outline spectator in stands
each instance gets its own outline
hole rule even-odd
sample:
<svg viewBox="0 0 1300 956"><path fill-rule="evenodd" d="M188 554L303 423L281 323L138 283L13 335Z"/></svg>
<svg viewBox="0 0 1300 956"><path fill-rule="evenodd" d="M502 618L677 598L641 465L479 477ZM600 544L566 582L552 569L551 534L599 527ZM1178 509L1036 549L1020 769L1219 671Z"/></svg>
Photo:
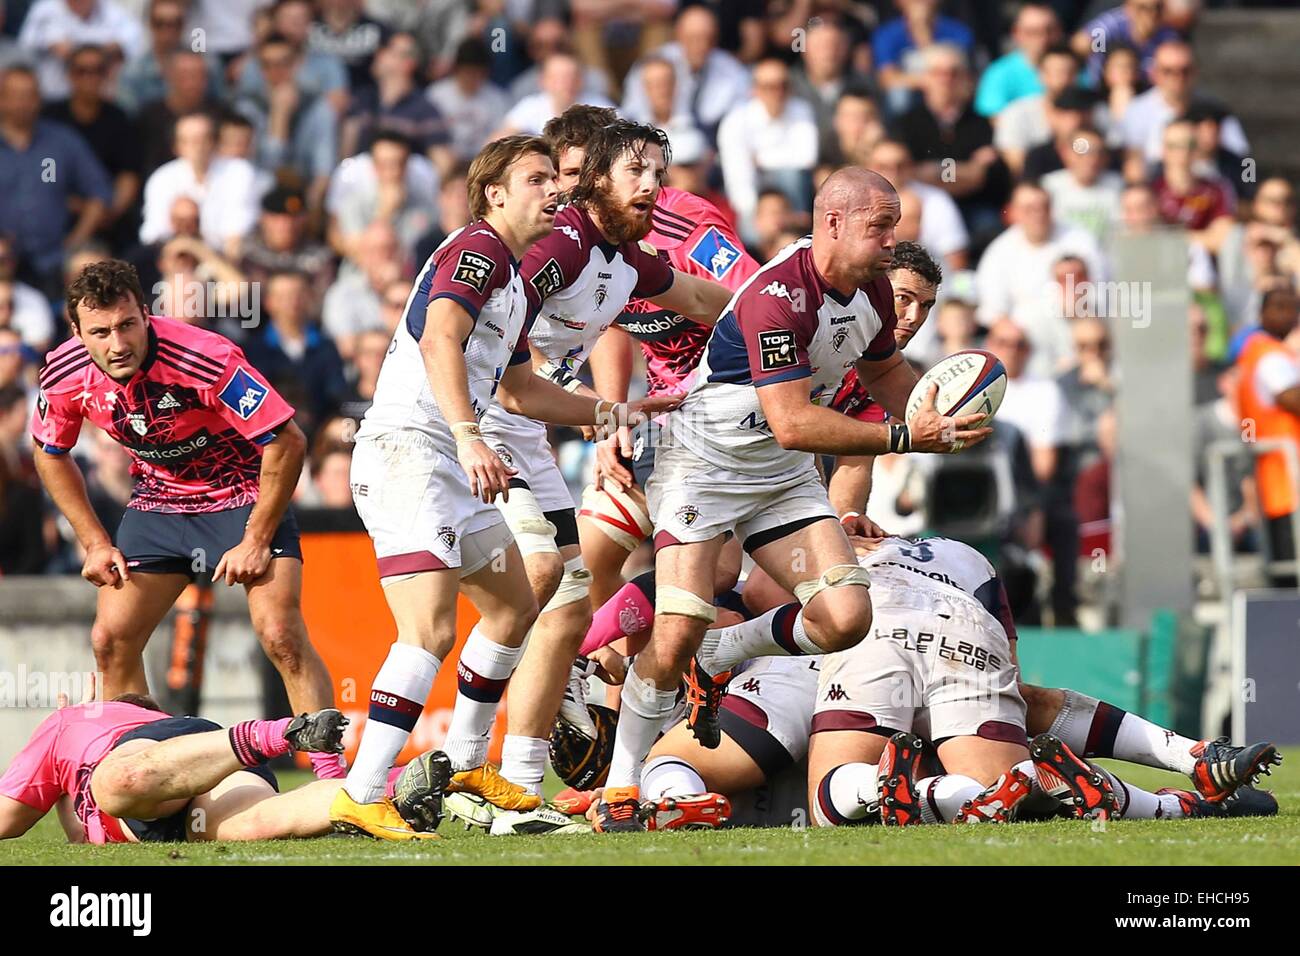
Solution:
<svg viewBox="0 0 1300 956"><path fill-rule="evenodd" d="M1112 483L1111 470L1114 461L1117 435L1117 419L1115 410L1111 408L1102 413L1097 423L1097 440L1099 456L1079 474L1075 484L1073 501L1075 515L1080 526L1103 525L1111 520L1110 492Z"/></svg>
<svg viewBox="0 0 1300 956"><path fill-rule="evenodd" d="M257 155L256 166L273 173L287 166L306 182L309 205L317 205L338 159L338 117L328 96L316 93L302 83L304 72L297 67L303 54L284 34L272 33L260 41L254 61L260 66L258 85L252 89L244 89L234 108L251 121L256 131Z"/></svg>
<svg viewBox="0 0 1300 956"><path fill-rule="evenodd" d="M179 117L202 111L216 119L223 110L209 79L209 60L205 55L183 48L172 52L164 62L163 72L165 87L161 98L145 102L136 116L143 150L141 174L145 179L163 164L177 158L174 149L176 124Z"/></svg>
<svg viewBox="0 0 1300 956"><path fill-rule="evenodd" d="M671 142L672 156L668 171L667 185L705 198L714 205L731 227L735 229L736 215L724 191L713 189L709 182L709 174L713 166L712 153L703 134L692 126L677 129Z"/></svg>
<svg viewBox="0 0 1300 956"><path fill-rule="evenodd" d="M1216 379L1216 394L1212 401L1196 406L1193 444L1195 477L1191 495L1191 508L1196 530L1196 548L1199 553L1210 551L1210 536L1217 523L1209 496L1209 449L1216 444L1240 446L1242 439L1242 419L1237 402L1237 368L1231 365L1219 370ZM1252 457L1239 453L1225 458L1228 526L1234 551L1255 551L1259 547L1254 530L1261 520Z"/></svg>
<svg viewBox="0 0 1300 956"><path fill-rule="evenodd" d="M1156 51L1152 71L1153 87L1135 98L1126 110L1123 122L1123 133L1127 156L1125 162L1126 179L1136 181L1148 178L1149 168L1159 161L1162 148L1164 127L1171 121L1186 114L1192 106L1213 102L1209 97L1196 91L1196 64L1192 49L1185 41L1174 39L1160 44ZM1249 155L1250 148L1241 124L1235 116L1225 115L1220 124L1220 136L1223 147L1241 156Z"/></svg>
<svg viewBox="0 0 1300 956"><path fill-rule="evenodd" d="M255 169L244 160L216 157L215 123L207 113L196 112L180 118L176 124L175 149L178 158L162 165L151 175L145 185L143 221L140 232L140 242L148 244L164 238L170 233L172 205L178 196L188 196L198 203L200 210L200 232L205 241L231 258L237 258L241 241L252 229L256 221L258 197L255 192Z"/></svg>
<svg viewBox="0 0 1300 956"><path fill-rule="evenodd" d="M1054 281L1054 265L1069 252L1080 257L1088 264L1088 274L1095 279L1105 279L1102 255L1089 233L1055 222L1047 193L1037 184L1021 184L1015 188L1009 208L1011 225L988 246L977 268L980 322L990 329L1004 317L1014 320L1033 346L1033 359L1026 358L1032 375L1045 376L1056 373L1055 363L1063 354L1058 346L1065 336L1066 320L1060 309Z"/></svg>
<svg viewBox="0 0 1300 956"><path fill-rule="evenodd" d="M1300 242L1296 230L1296 199L1294 187L1285 179L1274 177L1263 180L1250 207L1250 218L1244 222L1219 218L1204 232L1193 237L1196 241L1194 248L1203 248L1206 254L1214 256L1224 305L1234 328L1249 324L1258 308L1258 295L1266 289L1300 278Z"/></svg>
<svg viewBox="0 0 1300 956"><path fill-rule="evenodd" d="M307 47L312 51L332 56L341 61L346 68L349 87L355 92L364 89L370 82L372 62L378 52L389 40L391 33L389 26L363 13L363 0L318 0L318 18L310 24Z"/></svg>
<svg viewBox="0 0 1300 956"><path fill-rule="evenodd" d="M1193 377L1193 403L1199 406L1213 401L1218 393L1218 381L1220 368L1211 357L1207 347L1209 339L1209 317L1203 305L1193 297L1188 309L1188 319Z"/></svg>
<svg viewBox="0 0 1300 956"><path fill-rule="evenodd" d="M48 558L43 526L44 508L40 486L33 477L28 475L23 460L30 442L27 437L28 407L26 392L20 385L0 388L0 576L41 573Z"/></svg>
<svg viewBox="0 0 1300 956"><path fill-rule="evenodd" d="M150 0L147 15L149 42L144 50L126 63L118 77L117 92L117 104L132 115L137 114L144 105L163 98L167 91L164 75L164 66L174 51L189 46L184 29L187 5L183 0ZM225 86L220 57L214 57L207 59L208 89L220 93Z"/></svg>
<svg viewBox="0 0 1300 956"><path fill-rule="evenodd" d="M667 133L675 156L679 146L679 141L700 134L689 114L677 112L676 83L676 70L668 60L653 54L640 61L639 77L644 90L643 105L648 110L647 114L628 117L660 128Z"/></svg>
<svg viewBox="0 0 1300 956"><path fill-rule="evenodd" d="M1087 262L1075 253L1065 253L1053 265L1053 302L1061 315L1070 323L1079 318L1109 318L1104 314L1107 303L1101 301L1090 279ZM1074 347L1068 342L1066 350L1054 353L1062 358L1060 366L1066 365Z"/></svg>
<svg viewBox="0 0 1300 956"><path fill-rule="evenodd" d="M351 464L351 452L344 448L335 448L326 453L320 460L311 462L312 487L315 493L313 503L316 507L349 510L354 507L349 479Z"/></svg>
<svg viewBox="0 0 1300 956"><path fill-rule="evenodd" d="M1121 196L1121 210L1122 232L1133 235L1143 235L1165 227L1160 217L1158 204L1153 190L1148 183L1130 183L1125 186ZM1215 233L1213 229L1195 237L1188 245L1189 262L1188 273L1188 284L1194 290L1213 290L1218 284L1214 261L1207 249L1206 237ZM1234 315L1233 310L1229 307L1229 316ZM1226 224L1225 220L1217 221Z"/></svg>
<svg viewBox="0 0 1300 956"><path fill-rule="evenodd" d="M923 77L922 101L897 120L894 136L906 145L917 162L916 178L947 191L956 201L971 234L988 234L1001 226L1002 207L1009 184L1009 175L993 144L993 132L988 121L974 112L970 100L970 78L964 52L954 45L941 43L930 46L924 56L926 67Z"/></svg>
<svg viewBox="0 0 1300 956"><path fill-rule="evenodd" d="M262 197L258 225L241 246L239 267L248 281L264 286L273 273L289 271L298 272L311 277L311 311L319 311L325 295L334 278L334 257L329 247L313 238L308 230L305 198L300 191L278 186Z"/></svg>
<svg viewBox="0 0 1300 956"><path fill-rule="evenodd" d="M1229 115L1224 107L1211 101L1195 102L1181 118L1195 125L1196 145L1193 163L1198 174L1208 179L1219 178L1229 187L1238 200L1250 199L1256 194L1256 180L1253 173L1254 165L1252 160L1225 147L1222 143L1222 125Z"/></svg>
<svg viewBox="0 0 1300 956"><path fill-rule="evenodd" d="M169 214L169 228L166 234L149 243L135 243L120 257L135 266L143 291L158 288L161 277L158 266L158 259L164 245L175 236L199 237L200 233L200 210L197 202L187 195L179 195L174 198Z"/></svg>
<svg viewBox="0 0 1300 956"><path fill-rule="evenodd" d="M541 66L551 54L557 52L572 52L570 43L571 35L569 26L559 16L542 16L528 31L526 49L531 66L521 72L510 81L506 90L508 106L541 91ZM593 65L585 64L583 68L582 99L586 103L590 97L610 97L609 78L604 71ZM493 129L499 124L504 111L497 116ZM497 59L499 55L493 55L489 62Z"/></svg>
<svg viewBox="0 0 1300 956"><path fill-rule="evenodd" d="M756 203L753 221L754 257L760 262L766 262L779 250L778 239L790 228L795 212L792 202L786 193L773 187L761 189Z"/></svg>
<svg viewBox="0 0 1300 956"><path fill-rule="evenodd" d="M218 127L217 156L225 158L231 158L244 160L256 166L257 154L256 132L252 123L247 117L232 111L223 111L219 118ZM275 187L275 177L267 170L257 169L255 190L258 195L263 195Z"/></svg>
<svg viewBox="0 0 1300 956"><path fill-rule="evenodd" d="M384 327L381 296L394 279L404 274L397 235L388 223L376 221L366 227L357 244L357 259L352 268L341 268L339 277L326 294L322 312L322 325L346 361L352 360L357 336L363 331Z"/></svg>
<svg viewBox="0 0 1300 956"><path fill-rule="evenodd" d="M452 151L459 162L471 161L498 126L513 102L503 91L488 79L489 50L481 39L467 37L457 48L451 74L430 86L426 94L442 115L450 132Z"/></svg>
<svg viewBox="0 0 1300 956"><path fill-rule="evenodd" d="M969 266L968 248L969 236L957 205L949 194L939 188L917 180L912 156L904 144L893 140L886 140L877 144L870 154L867 166L885 176L897 189L910 191L919 202L919 222L918 241L934 256L942 260L947 270L956 272Z"/></svg>
<svg viewBox="0 0 1300 956"><path fill-rule="evenodd" d="M0 233L0 281L5 283L10 292L11 302L10 316L5 324L19 333L24 343L38 356L42 356L53 343L56 331L54 315L50 305L50 299L31 286L17 279L18 261L16 240L10 235Z"/></svg>
<svg viewBox="0 0 1300 956"><path fill-rule="evenodd" d="M1061 24L1055 12L1048 3L1027 2L1018 11L1011 32L1014 49L990 63L980 77L973 106L980 115L991 118L1000 114L1011 104L1023 98L1043 93L1043 85L1039 75L1039 65L1044 53L1062 39Z"/></svg>
<svg viewBox="0 0 1300 956"><path fill-rule="evenodd" d="M86 474L87 496L96 515L105 529L116 529L120 524L134 487L135 479L131 472L132 458L124 447L105 432L92 424L86 422L82 432L88 436L90 448L89 465ZM74 537L73 543L77 550L81 550Z"/></svg>
<svg viewBox="0 0 1300 956"><path fill-rule="evenodd" d="M948 355L977 346L980 328L976 319L976 311L973 304L956 298L947 298L938 305L935 326L940 344L939 352L943 355Z"/></svg>
<svg viewBox="0 0 1300 956"><path fill-rule="evenodd" d="M391 343L391 339L399 324L403 315L410 290L410 282L404 278L399 277L389 281L382 290L381 299L381 320L382 332L387 342Z"/></svg>
<svg viewBox="0 0 1300 956"><path fill-rule="evenodd" d="M734 56L718 47L718 17L708 6L686 6L678 16L674 29L674 40L654 52L673 64L677 72L676 90L678 114L689 115L696 125L712 140L723 117L749 97L751 84L749 72ZM644 115L646 111L643 101L644 91L639 80L639 66L634 66L627 76L622 111L629 116Z"/></svg>
<svg viewBox="0 0 1300 956"><path fill-rule="evenodd" d="M1111 346L1109 330L1105 321L1096 317L1081 316L1072 320L1071 325L1074 353L1071 366L1056 379L1065 407L1064 443L1073 450L1076 468L1081 469L1091 464L1099 453L1097 437L1097 422L1102 412L1114 403L1115 384L1111 370Z"/></svg>
<svg viewBox="0 0 1300 956"><path fill-rule="evenodd" d="M1259 329L1246 339L1237 360L1237 403L1242 422L1253 424L1253 441L1286 441L1300 454L1300 363L1283 342L1296 327L1300 301L1292 287L1280 287L1264 295L1259 314ZM1295 560L1296 546L1291 527L1291 515L1300 504L1297 498L1300 479L1293 471L1284 452L1277 450L1256 456L1256 481L1261 509L1265 517L1269 555L1272 561ZM1288 573L1270 575L1275 587L1296 587L1296 575Z"/></svg>
<svg viewBox="0 0 1300 956"><path fill-rule="evenodd" d="M101 163L80 136L62 124L40 118L40 92L34 72L23 66L11 66L0 74L0 181L6 185L0 193L0 231L16 236L21 268L31 283L50 298L58 298L64 248L86 240L93 234L112 199L111 183Z"/></svg>
<svg viewBox="0 0 1300 956"><path fill-rule="evenodd" d="M31 390L30 373L34 365L35 352L24 345L20 333L8 324L12 315L13 300L11 283L0 282L0 390L15 386L21 387L30 394Z"/></svg>
<svg viewBox="0 0 1300 956"><path fill-rule="evenodd" d="M998 115L993 142L1014 176L1022 172L1026 155L1031 148L1052 139L1053 134L1048 118L1054 100L1062 93L1077 86L1079 71L1079 61L1068 47L1062 44L1047 50L1040 59L1038 70L1042 92L1020 99Z"/></svg>
<svg viewBox="0 0 1300 956"><path fill-rule="evenodd" d="M930 68L923 56L929 48L939 44L950 45L960 50L964 58L974 53L974 38L968 27L959 21L940 14L938 0L894 0L902 16L883 23L872 36L873 59L880 85L885 92L887 109L894 115L905 113L912 105L917 91L924 91L927 85L926 75Z"/></svg>
<svg viewBox="0 0 1300 956"><path fill-rule="evenodd" d="M272 35L291 48L288 58L278 56L276 66L280 71L287 67L301 100L308 103L323 98L331 106L337 116L341 116L348 103L349 94L347 72L343 63L337 56L309 48L309 42L314 12L311 0L277 0L272 9L271 31L260 38L259 48ZM271 94L271 86L280 84L278 80L273 84L264 73L265 65L259 57L248 57L241 71L237 92L239 98L248 98L256 102L266 103Z"/></svg>
<svg viewBox="0 0 1300 956"><path fill-rule="evenodd" d="M412 196L405 187L406 167L411 154L411 145L399 133L381 132L372 140L370 151L377 177L373 186L352 192L340 205L334 223L336 231L331 237L336 250L353 262L359 261L358 245L366 228L372 223L381 222L391 226L397 235L403 259L412 260L419 240L433 226L434 212L432 207Z"/></svg>
<svg viewBox="0 0 1300 956"><path fill-rule="evenodd" d="M112 181L112 199L104 211L97 233L117 247L130 241L139 226L137 209L142 187L140 142L138 129L121 108L108 101L102 93L109 67L108 57L101 47L85 45L75 49L69 58L68 72L71 80L71 97L46 105L44 115L73 129L84 139L99 160Z"/></svg>
<svg viewBox="0 0 1300 956"><path fill-rule="evenodd" d="M1056 96L1051 102L1046 114L1050 135L1048 139L1030 149L1025 156L1021 179L1027 182L1039 182L1043 176L1066 167L1066 159L1074 150L1074 142L1079 132L1093 124L1095 119L1096 98L1092 93L1072 86Z"/></svg>
<svg viewBox="0 0 1300 956"><path fill-rule="evenodd" d="M1081 27L1071 39L1071 44L1079 56L1087 59L1090 78L1095 82L1100 79L1106 50L1121 44L1129 45L1139 51L1142 72L1150 70L1159 45L1167 41L1177 40L1179 35L1177 31L1163 22L1163 0L1126 0L1123 4L1105 11Z"/></svg>
<svg viewBox="0 0 1300 956"><path fill-rule="evenodd" d="M1106 248L1121 219L1121 199L1124 189L1123 176L1109 168L1109 156L1102 133L1094 129L1085 128L1078 131L1072 141L1071 148L1064 156L1065 168L1047 174L1039 180L1049 197L1053 216L1064 225L1080 228L1091 234L1100 248Z"/></svg>
<svg viewBox="0 0 1300 956"><path fill-rule="evenodd" d="M1124 147L1123 121L1129 106L1138 95L1147 89L1147 83L1140 65L1138 52L1132 46L1121 44L1108 50L1105 55L1100 92L1101 96L1096 111L1098 127L1107 136L1107 144L1111 149L1122 151Z"/></svg>
<svg viewBox="0 0 1300 956"><path fill-rule="evenodd" d="M1152 184L1162 218L1166 223L1199 232L1208 228L1215 219L1232 216L1235 211L1235 197L1230 187L1216 174L1210 179L1198 175L1194 168L1194 157L1197 146L1196 127L1192 122L1180 118L1172 121L1164 127L1161 173Z"/></svg>
<svg viewBox="0 0 1300 956"><path fill-rule="evenodd" d="M817 160L818 135L812 107L806 102L789 96L789 68L779 59L767 59L755 66L753 97L727 114L718 129L718 155L728 195L739 218L743 238L751 229L759 190L766 184L785 191L797 209L810 211L812 195L811 172Z"/></svg>
<svg viewBox="0 0 1300 956"><path fill-rule="evenodd" d="M413 261L416 266L422 266L444 240L454 231L468 224L470 217L466 188L467 164L458 164L442 183L437 203L437 220L433 226L417 243Z"/></svg>
<svg viewBox="0 0 1300 956"><path fill-rule="evenodd" d="M354 95L343 127L341 156L346 157L369 148L377 136L384 133L395 134L405 140L415 149L426 154L440 171L448 169L454 160L450 134L444 117L416 82L420 67L420 55L414 37L407 33L394 33L374 57L372 71L374 83Z"/></svg>
<svg viewBox="0 0 1300 956"><path fill-rule="evenodd" d="M263 296L263 311L267 320L248 342L245 351L249 359L267 378L273 387L304 396L306 407L299 406L295 419L308 435L313 434L318 424L335 411L347 392L343 363L334 343L322 331L310 310L309 278L297 272L280 272L271 277Z"/></svg>
<svg viewBox="0 0 1300 956"><path fill-rule="evenodd" d="M598 68L616 82L621 82L639 52L652 50L663 45L670 38L672 17L677 6L676 0L625 0L613 4L605 0L571 0L573 45L583 61Z"/></svg>
<svg viewBox="0 0 1300 956"><path fill-rule="evenodd" d="M830 121L831 135L822 137L822 142L828 144L829 151L821 156L821 162L834 168L846 164L867 165L867 158L876 145L886 137L886 128L880 117L875 101L867 89L860 86L850 86L845 88L836 102L834 111Z"/></svg>
<svg viewBox="0 0 1300 956"><path fill-rule="evenodd" d="M545 124L577 102L606 107L614 105L602 96L584 94L582 90L582 64L574 55L566 51L556 51L548 56L542 65L540 80L541 91L516 102L506 115L497 135L517 134L540 135Z"/></svg>
<svg viewBox="0 0 1300 956"><path fill-rule="evenodd" d="M355 375L348 397L341 407L341 414L358 422L373 401L375 389L382 364L391 343L392 333L386 329L370 329L359 334L356 339L351 365ZM390 290L385 289L382 305L386 318L390 318L396 309L397 318L392 324L397 324L405 304L405 296L390 295Z"/></svg>
<svg viewBox="0 0 1300 956"><path fill-rule="evenodd" d="M53 99L65 98L71 93L67 71L72 53L81 44L101 45L116 65L137 55L147 46L140 19L110 0L38 0L27 12L18 39L20 44L30 52L37 63L40 87L46 96Z"/></svg>
<svg viewBox="0 0 1300 956"><path fill-rule="evenodd" d="M839 98L851 79L849 35L837 17L818 17L809 22L798 64L790 71L791 95L807 102L812 106L819 134L819 152L826 156L833 148L834 132L832 120Z"/></svg>

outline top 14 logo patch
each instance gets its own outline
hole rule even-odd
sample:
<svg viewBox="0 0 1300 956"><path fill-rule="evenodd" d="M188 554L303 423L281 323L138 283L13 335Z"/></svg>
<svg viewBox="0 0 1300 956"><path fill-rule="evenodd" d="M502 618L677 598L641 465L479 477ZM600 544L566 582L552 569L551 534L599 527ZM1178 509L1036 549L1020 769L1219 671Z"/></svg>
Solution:
<svg viewBox="0 0 1300 956"><path fill-rule="evenodd" d="M704 269L716 280L721 280L741 257L741 252L719 229L711 226L697 242L689 254L689 258Z"/></svg>
<svg viewBox="0 0 1300 956"><path fill-rule="evenodd" d="M451 280L468 286L480 294L485 292L490 278L495 268L495 264L492 259L480 253L467 249L461 251Z"/></svg>
<svg viewBox="0 0 1300 956"><path fill-rule="evenodd" d="M761 371L774 371L796 365L798 360L795 333L789 329L776 329L759 332L757 338L760 351L759 366Z"/></svg>

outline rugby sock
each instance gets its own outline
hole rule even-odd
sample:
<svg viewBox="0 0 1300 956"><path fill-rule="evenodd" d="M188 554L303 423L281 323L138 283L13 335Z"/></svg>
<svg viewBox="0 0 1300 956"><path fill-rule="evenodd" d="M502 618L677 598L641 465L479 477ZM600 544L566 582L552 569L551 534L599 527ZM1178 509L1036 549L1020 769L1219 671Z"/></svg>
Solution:
<svg viewBox="0 0 1300 956"><path fill-rule="evenodd" d="M419 646L394 642L372 684L367 722L354 764L348 773L344 788L353 799L360 803L372 803L382 800L389 772L415 726L430 692L441 662L436 656Z"/></svg>
<svg viewBox="0 0 1300 956"><path fill-rule="evenodd" d="M291 748L284 735L293 718L284 718L275 720L251 720L238 723L229 728L228 735L235 756L244 767L259 766L271 758L289 753Z"/></svg>
<svg viewBox="0 0 1300 956"><path fill-rule="evenodd" d="M342 754L330 753L313 753L308 754L314 774L319 779L342 779L346 777L348 772L346 763Z"/></svg>
<svg viewBox="0 0 1300 956"><path fill-rule="evenodd" d="M662 727L663 722L676 705L677 689L660 690L640 676L634 666L629 669L620 695L621 705L611 765L608 774L606 787L639 787L644 762Z"/></svg>
<svg viewBox="0 0 1300 956"><path fill-rule="evenodd" d="M1186 815L1177 793L1152 793L1125 782L1113 774L1107 773L1120 804L1117 810L1117 816L1127 819L1181 819Z"/></svg>
<svg viewBox="0 0 1300 956"><path fill-rule="evenodd" d="M922 823L944 823L951 822L964 803L983 792L984 786L972 778L956 774L947 774L918 780L915 787L920 803L920 814Z"/></svg>
<svg viewBox="0 0 1300 956"><path fill-rule="evenodd" d="M1085 757L1111 757L1161 769L1190 774L1194 768L1201 742L1177 734L1112 705L1071 690L1065 690L1063 707L1051 725L1051 731L1078 755Z"/></svg>
<svg viewBox="0 0 1300 956"><path fill-rule="evenodd" d="M680 796L707 792L707 787L697 771L687 762L678 756L664 755L652 759L648 761L642 774L641 795L643 799L656 799L667 796Z"/></svg>
<svg viewBox="0 0 1300 956"><path fill-rule="evenodd" d="M710 629L706 632L698 655L702 664L713 674L729 670L745 660L763 656L786 656L819 655L825 652L809 638L804 627L802 608L799 603L791 603L773 609L751 620L727 627Z"/></svg>
<svg viewBox="0 0 1300 956"><path fill-rule="evenodd" d="M579 656L585 656L625 636L642 633L649 630L653 622L655 589L653 568L626 584L612 597L593 613L592 622L579 651Z"/></svg>
<svg viewBox="0 0 1300 956"><path fill-rule="evenodd" d="M508 734L504 739L502 754L501 773L510 782L520 785L530 794L541 795L541 787L549 751L549 740Z"/></svg>
<svg viewBox="0 0 1300 956"><path fill-rule="evenodd" d="M876 765L856 762L836 767L823 777L818 787L812 809L815 821L821 826L848 826L864 824L878 818L878 777Z"/></svg>
<svg viewBox="0 0 1300 956"><path fill-rule="evenodd" d="M489 743L489 736L499 703L522 652L522 647L510 647L488 639L476 625L471 631L459 658L457 669L458 691L444 747L453 769L458 772L485 764Z"/></svg>

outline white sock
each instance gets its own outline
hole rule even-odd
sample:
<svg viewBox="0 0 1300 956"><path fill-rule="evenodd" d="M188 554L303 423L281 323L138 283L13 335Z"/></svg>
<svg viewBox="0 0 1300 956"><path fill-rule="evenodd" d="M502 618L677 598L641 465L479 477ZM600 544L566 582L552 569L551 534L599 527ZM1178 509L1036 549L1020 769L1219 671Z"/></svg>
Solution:
<svg viewBox="0 0 1300 956"><path fill-rule="evenodd" d="M639 787L644 762L660 731L663 721L674 708L677 694L675 690L660 690L637 674L635 664L628 671L621 693L621 706L612 760L605 787Z"/></svg>
<svg viewBox="0 0 1300 956"><path fill-rule="evenodd" d="M467 770L485 764L490 733L499 703L521 654L521 649L499 644L484 636L477 625L471 631L460 655L457 668L458 690L444 748L455 771Z"/></svg>
<svg viewBox="0 0 1300 956"><path fill-rule="evenodd" d="M812 810L814 818L820 826L847 826L866 822L872 815L878 812L878 782L877 765L855 762L836 767L824 777L818 787Z"/></svg>
<svg viewBox="0 0 1300 956"><path fill-rule="evenodd" d="M515 735L506 735L503 743L501 773L507 780L523 787L528 793L540 796L549 748L549 740Z"/></svg>
<svg viewBox="0 0 1300 956"><path fill-rule="evenodd" d="M1125 819L1179 819L1185 816L1181 803L1176 794L1160 794L1149 792L1123 781L1114 774L1104 768L1098 768L1109 780L1116 795L1117 805L1116 816Z"/></svg>
<svg viewBox="0 0 1300 956"><path fill-rule="evenodd" d="M1191 750L1201 742L1177 734L1113 705L1071 690L1065 690L1063 706L1049 729L1078 756L1086 758L1101 757L1118 759L1185 774L1192 773L1196 759Z"/></svg>
<svg viewBox="0 0 1300 956"><path fill-rule="evenodd" d="M641 776L641 796L645 799L656 799L666 796L680 796L707 792L707 788L699 773L688 763L678 756L664 755L652 759L647 762Z"/></svg>
<svg viewBox="0 0 1300 956"><path fill-rule="evenodd" d="M984 790L984 786L972 778L963 775L947 774L918 780L914 785L919 798L921 821L925 823L942 823L951 822L966 801L972 799Z"/></svg>
<svg viewBox="0 0 1300 956"><path fill-rule="evenodd" d="M440 665L440 659L421 647L394 642L372 684L368 718L355 761L348 773L344 787L354 800L360 803L378 802L384 795L389 771L407 741L428 697Z"/></svg>
<svg viewBox="0 0 1300 956"><path fill-rule="evenodd" d="M707 631L699 653L700 660L711 673L729 670L744 660L762 656L791 656L824 654L823 650L809 638L805 630L802 609L798 602L775 608L754 619L730 626Z"/></svg>
<svg viewBox="0 0 1300 956"><path fill-rule="evenodd" d="M1191 751L1201 742L1180 735L1152 723L1134 714L1125 712L1113 745L1113 758L1190 775L1194 769L1197 757Z"/></svg>

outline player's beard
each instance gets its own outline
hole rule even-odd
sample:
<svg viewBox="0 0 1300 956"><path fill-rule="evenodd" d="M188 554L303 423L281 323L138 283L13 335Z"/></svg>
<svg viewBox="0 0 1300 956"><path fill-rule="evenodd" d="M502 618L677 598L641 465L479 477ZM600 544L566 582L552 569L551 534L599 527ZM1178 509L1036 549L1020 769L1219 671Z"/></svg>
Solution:
<svg viewBox="0 0 1300 956"><path fill-rule="evenodd" d="M653 227L652 216L648 214L643 218L630 206L619 203L608 188L597 188L589 201L589 211L595 214L607 239L614 245L639 241L649 234Z"/></svg>

